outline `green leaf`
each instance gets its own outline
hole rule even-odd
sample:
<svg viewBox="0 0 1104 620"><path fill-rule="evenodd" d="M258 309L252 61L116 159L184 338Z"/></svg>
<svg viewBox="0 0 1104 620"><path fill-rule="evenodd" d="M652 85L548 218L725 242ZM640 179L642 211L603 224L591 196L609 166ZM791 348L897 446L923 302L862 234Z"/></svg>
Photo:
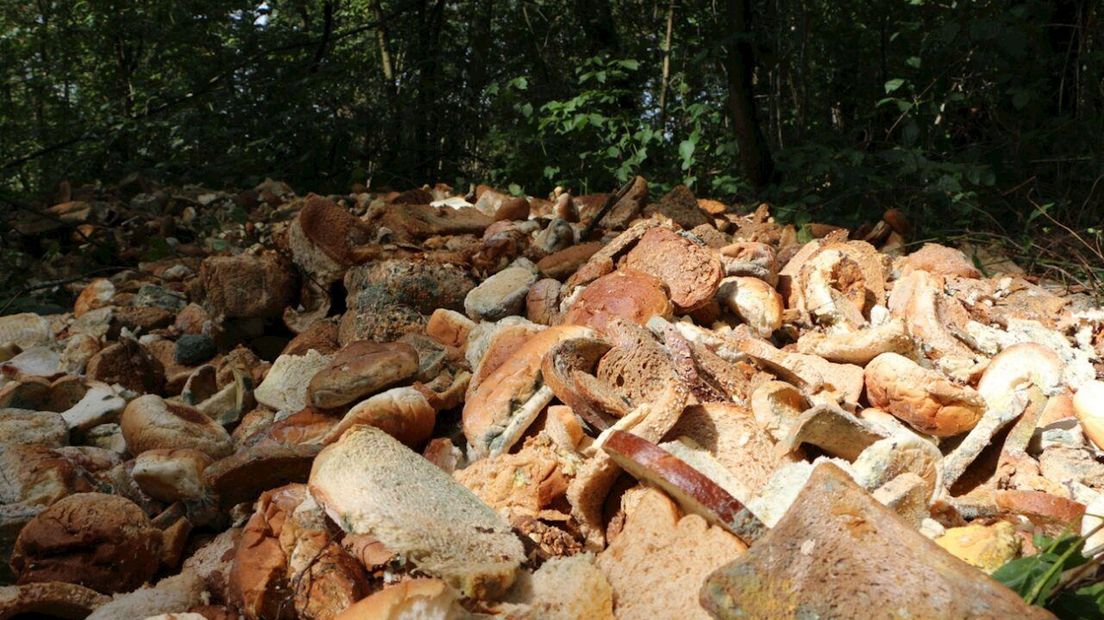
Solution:
<svg viewBox="0 0 1104 620"><path fill-rule="evenodd" d="M1085 542L1084 538L1070 533L1068 530L1054 540L1041 535L1036 535L1033 540L1041 551L1034 555L1014 560L1006 564L993 573L993 578L1020 594L1028 604L1044 605L1053 596L1055 588L1064 571L1081 565L1089 560L1079 553Z"/></svg>
<svg viewBox="0 0 1104 620"><path fill-rule="evenodd" d="M905 82L905 80L900 78L895 78L885 82L885 92L888 94L893 92L899 89Z"/></svg>
<svg viewBox="0 0 1104 620"><path fill-rule="evenodd" d="M920 57L916 56L912 56L906 60L906 64L910 67L918 70L921 66L921 61Z"/></svg>
<svg viewBox="0 0 1104 620"><path fill-rule="evenodd" d="M682 141L679 145L678 149L679 155L682 160L682 170L688 170L691 166L693 162L693 156L696 146L695 142L688 139Z"/></svg>
<svg viewBox="0 0 1104 620"><path fill-rule="evenodd" d="M1082 587L1072 592L1063 591L1057 596L1048 608L1060 617L1071 618L1099 618L1104 617L1104 581Z"/></svg>

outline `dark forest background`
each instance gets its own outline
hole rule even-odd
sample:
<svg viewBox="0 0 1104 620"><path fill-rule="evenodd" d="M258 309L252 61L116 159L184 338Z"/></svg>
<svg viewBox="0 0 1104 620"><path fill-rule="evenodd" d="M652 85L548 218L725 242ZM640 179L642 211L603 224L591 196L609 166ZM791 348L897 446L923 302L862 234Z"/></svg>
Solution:
<svg viewBox="0 0 1104 620"><path fill-rule="evenodd" d="M487 182L518 193L545 194L557 184L582 192L609 191L639 172L659 190L685 182L699 195L745 201L767 199L781 217L848 224L892 206L943 229L987 227L1019 234L1041 223L1062 223L1092 238L1104 214L1104 46L1100 0L941 0L270 0L266 2L195 0L1 0L0 18L0 190L8 201L31 201L55 189L59 181L110 183L136 172L165 183L202 183L213 188L249 187L266 177L284 179L299 191L346 191L353 182L400 189L442 180L464 190L470 182Z"/></svg>

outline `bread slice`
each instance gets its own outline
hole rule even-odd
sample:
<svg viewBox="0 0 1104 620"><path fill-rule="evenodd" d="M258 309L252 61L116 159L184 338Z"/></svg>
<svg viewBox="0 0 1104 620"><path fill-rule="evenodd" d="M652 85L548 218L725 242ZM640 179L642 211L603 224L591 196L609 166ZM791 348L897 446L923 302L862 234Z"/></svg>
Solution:
<svg viewBox="0 0 1104 620"><path fill-rule="evenodd" d="M108 602L110 597L78 584L53 581L15 585L0 586L0 618L48 617L65 618L84 618L97 608Z"/></svg>
<svg viewBox="0 0 1104 620"><path fill-rule="evenodd" d="M467 489L440 469L381 430L361 425L346 432L339 441L323 450L315 460L309 480L310 492L331 518L346 532L373 535L388 548L404 556L422 571L443 579L467 597L484 598L496 596L509 587L524 556L522 544L505 521Z"/></svg>
<svg viewBox="0 0 1104 620"><path fill-rule="evenodd" d="M204 582L194 572L185 571L177 575L166 577L153 586L144 587L134 591L116 596L112 601L98 608L88 616L88 620L114 620L122 618L144 618L160 614L184 611L201 603L204 590Z"/></svg>
<svg viewBox="0 0 1104 620"><path fill-rule="evenodd" d="M746 543L751 544L763 534L763 523L726 489L708 475L710 469L730 485L733 481L725 476L723 468L717 462L709 461L705 471L701 471L680 458L653 443L627 432L612 430L598 439L601 446L620 467L640 480L653 484L667 492L688 512L694 513L740 537ZM708 459L708 455L688 451L693 460L704 461Z"/></svg>
<svg viewBox="0 0 1104 620"><path fill-rule="evenodd" d="M745 408L735 404L719 403L711 403L687 407L677 423L665 437L669 439L688 438L706 450L738 481L742 492L732 494L743 502L747 502L764 488L775 470L790 460L774 450L774 443L768 433L759 426L751 412Z"/></svg>
<svg viewBox="0 0 1104 620"><path fill-rule="evenodd" d="M698 515L683 515L676 504L661 491L650 488L640 488L626 494L623 500L626 516L624 529L598 557L597 563L614 589L616 617L624 619L653 618L707 619L708 615L698 602L698 591L707 575L743 554L746 548L739 539L719 527L712 527Z"/></svg>
<svg viewBox="0 0 1104 620"><path fill-rule="evenodd" d="M703 305L711 299L717 290L723 275L723 269L719 258L715 252L697 245L667 228L655 228L645 233L638 243L626 256L623 266L655 276L668 286L675 309L680 312L687 312Z"/></svg>
<svg viewBox="0 0 1104 620"><path fill-rule="evenodd" d="M544 620L613 620L613 591L606 577L595 565L595 557L587 552L570 556L548 559L532 576L523 571L505 603L495 610L499 614L509 618L540 618Z"/></svg>

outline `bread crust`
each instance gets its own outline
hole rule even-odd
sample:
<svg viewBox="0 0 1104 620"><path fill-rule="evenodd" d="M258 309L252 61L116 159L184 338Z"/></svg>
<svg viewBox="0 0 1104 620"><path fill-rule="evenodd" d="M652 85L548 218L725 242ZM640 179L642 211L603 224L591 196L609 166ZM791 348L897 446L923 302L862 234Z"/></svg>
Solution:
<svg viewBox="0 0 1104 620"><path fill-rule="evenodd" d="M29 522L22 530L17 538L11 562L21 584L57 581L82 585L102 593L128 592L140 586L152 577L158 566L161 535L143 511L134 503L122 497L97 493L78 493L59 500Z"/></svg>
<svg viewBox="0 0 1104 620"><path fill-rule="evenodd" d="M986 409L986 403L978 393L971 388L954 384L936 371L929 370L896 353L885 353L878 356L868 364L864 372L867 392L871 405L887 411L922 432L941 437L954 436L970 430L977 424Z"/></svg>
<svg viewBox="0 0 1104 620"><path fill-rule="evenodd" d="M678 312L688 312L707 303L712 298L720 283L723 273L719 258L716 253L695 244L667 228L659 227L647 231L625 258L625 265L629 268L648 273L665 283L669 289L672 302Z"/></svg>
<svg viewBox="0 0 1104 620"><path fill-rule="evenodd" d="M157 395L145 395L130 402L124 410L120 420L121 431L126 441L128 451L135 455L153 449L190 448L200 451L214 458L221 458L231 453L233 448L230 436L221 425L197 410L184 405L164 400Z"/></svg>

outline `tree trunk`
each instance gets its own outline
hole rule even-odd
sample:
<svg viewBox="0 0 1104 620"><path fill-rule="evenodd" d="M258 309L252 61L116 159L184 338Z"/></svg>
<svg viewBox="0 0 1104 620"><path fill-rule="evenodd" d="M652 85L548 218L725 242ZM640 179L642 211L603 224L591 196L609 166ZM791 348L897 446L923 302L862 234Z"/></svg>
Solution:
<svg viewBox="0 0 1104 620"><path fill-rule="evenodd" d="M756 187L763 187L770 183L774 176L774 165L758 119L753 94L753 78L754 56L750 38L750 0L726 0L728 28L736 37L728 46L726 57L727 80L729 93L728 110L738 144L743 172Z"/></svg>
<svg viewBox="0 0 1104 620"><path fill-rule="evenodd" d="M675 0L670 0L668 7L666 25L666 30L664 42L662 50L663 54L661 82L658 101L659 113L659 125L662 129L665 125L667 94L669 84L670 66L670 55L673 31L673 20Z"/></svg>

